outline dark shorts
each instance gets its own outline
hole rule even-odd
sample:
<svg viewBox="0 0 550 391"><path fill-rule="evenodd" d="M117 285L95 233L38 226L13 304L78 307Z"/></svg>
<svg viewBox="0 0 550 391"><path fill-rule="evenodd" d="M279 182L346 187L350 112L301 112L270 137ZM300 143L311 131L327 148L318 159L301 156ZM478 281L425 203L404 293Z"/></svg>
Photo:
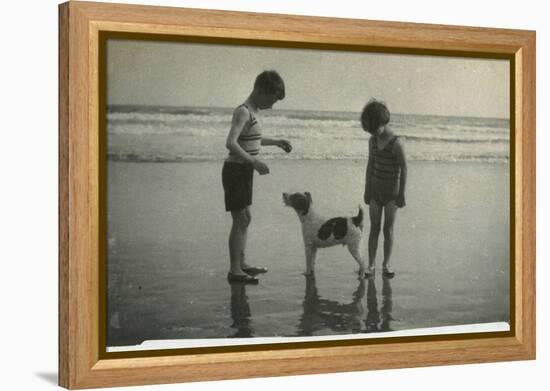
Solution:
<svg viewBox="0 0 550 391"><path fill-rule="evenodd" d="M225 207L226 211L234 211L241 210L252 204L253 182L253 168L251 165L247 164L232 162L224 162L222 173L222 180L224 192Z"/></svg>

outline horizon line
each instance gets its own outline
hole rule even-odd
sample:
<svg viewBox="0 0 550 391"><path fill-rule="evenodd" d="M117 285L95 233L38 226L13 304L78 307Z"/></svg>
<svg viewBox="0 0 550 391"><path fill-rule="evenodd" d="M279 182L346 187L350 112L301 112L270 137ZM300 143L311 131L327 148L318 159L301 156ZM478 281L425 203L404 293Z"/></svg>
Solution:
<svg viewBox="0 0 550 391"><path fill-rule="evenodd" d="M216 109L231 110L237 107L209 106L194 106L180 105L158 104L142 104L120 103L116 103L112 104L106 104L107 107L125 106L130 107L166 108L204 109ZM408 112L396 112L391 115L396 115L403 116L407 115L420 116L445 117L473 118L510 120L510 116L504 117L472 115L444 114L406 113ZM338 110L326 110L304 109L271 109L263 111L289 111L300 112L300 111L309 112L344 113L360 113L360 111Z"/></svg>

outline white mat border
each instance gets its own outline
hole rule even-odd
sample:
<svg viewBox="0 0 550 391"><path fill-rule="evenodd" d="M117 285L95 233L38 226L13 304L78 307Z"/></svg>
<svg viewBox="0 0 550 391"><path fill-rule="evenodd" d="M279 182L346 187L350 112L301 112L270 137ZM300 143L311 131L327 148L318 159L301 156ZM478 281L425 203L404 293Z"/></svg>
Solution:
<svg viewBox="0 0 550 391"><path fill-rule="evenodd" d="M400 337L421 336L495 332L501 332L510 331L510 325L505 322L495 322L491 323L483 323L463 325L412 329L396 331L368 333L303 337L265 337L243 338L224 338L190 339L152 340L144 341L141 345L125 346L107 347L106 352L113 352L142 351L188 348L208 347L267 344L326 341Z"/></svg>

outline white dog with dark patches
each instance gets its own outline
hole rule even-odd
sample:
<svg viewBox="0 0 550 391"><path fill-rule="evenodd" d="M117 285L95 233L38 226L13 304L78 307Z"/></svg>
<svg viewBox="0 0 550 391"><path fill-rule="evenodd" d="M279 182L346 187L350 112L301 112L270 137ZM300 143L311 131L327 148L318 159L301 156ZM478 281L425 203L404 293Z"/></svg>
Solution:
<svg viewBox="0 0 550 391"><path fill-rule="evenodd" d="M306 275L312 275L314 272L315 261L317 249L341 244L346 246L353 257L359 265L359 274L361 277L365 276L365 265L361 253L361 246L363 226L363 211L360 205L358 215L354 217L338 217L327 219L317 213L312 206L312 198L309 192L303 193L295 193L291 194L283 193L283 200L286 206L292 207L296 212L301 222L306 258Z"/></svg>

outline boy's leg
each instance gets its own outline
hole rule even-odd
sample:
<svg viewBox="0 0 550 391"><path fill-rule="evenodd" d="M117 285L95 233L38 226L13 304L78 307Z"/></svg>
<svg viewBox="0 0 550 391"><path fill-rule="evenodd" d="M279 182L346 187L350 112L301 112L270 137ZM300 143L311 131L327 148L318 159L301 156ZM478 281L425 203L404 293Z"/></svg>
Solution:
<svg viewBox="0 0 550 391"><path fill-rule="evenodd" d="M232 274L243 275L245 274L241 266L241 262L245 250L247 233L247 229L250 222L250 213L248 207L235 211L231 211L233 221L229 237L230 267L230 271Z"/></svg>
<svg viewBox="0 0 550 391"><path fill-rule="evenodd" d="M380 233L381 225L382 207L372 198L369 205L370 223L371 224L369 238L368 247L369 265L369 269L374 268L377 250L379 233Z"/></svg>
<svg viewBox="0 0 550 391"><path fill-rule="evenodd" d="M267 272L267 268L263 267L254 266L247 263L246 258L246 253L247 235L248 231L246 228L242 233L241 239L242 243L240 257L240 267L242 271L248 274L253 276L259 274ZM245 207L245 213L246 227L250 226L251 220L251 214L250 207Z"/></svg>
<svg viewBox="0 0 550 391"><path fill-rule="evenodd" d="M397 207L394 200L387 203L384 207L384 225L383 229L384 237L384 255L383 268L385 269L389 268L389 264L393 247L393 229L396 216Z"/></svg>
<svg viewBox="0 0 550 391"><path fill-rule="evenodd" d="M245 270L244 269L249 267L251 266L247 264L246 260L246 256L245 252L247 243L247 237L248 229L245 229L243 233L242 242L242 250L240 256L240 263L241 269ZM245 216L247 223L247 227L250 225L251 221L251 215L250 208L246 206L245 211Z"/></svg>

